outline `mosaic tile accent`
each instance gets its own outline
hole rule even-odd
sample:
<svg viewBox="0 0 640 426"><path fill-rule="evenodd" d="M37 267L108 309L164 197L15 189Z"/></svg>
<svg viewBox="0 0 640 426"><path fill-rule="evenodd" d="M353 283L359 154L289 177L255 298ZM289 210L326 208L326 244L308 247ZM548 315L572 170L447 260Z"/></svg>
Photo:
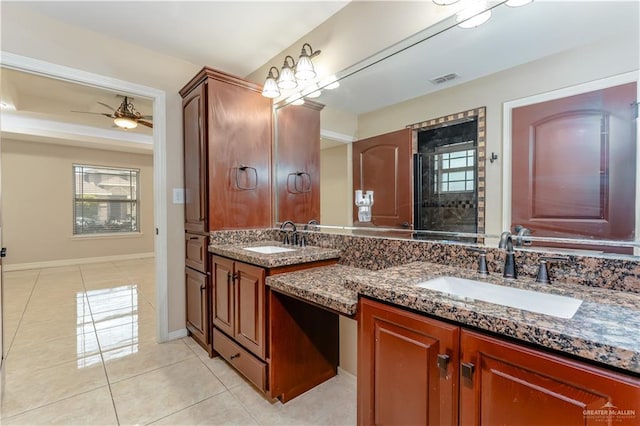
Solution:
<svg viewBox="0 0 640 426"><path fill-rule="evenodd" d="M486 186L485 180L486 166L486 107L480 107L442 117L441 117L407 125L406 128L410 128L416 130L426 130L459 120L471 118L476 118L478 127L477 134L477 171L478 175L477 184L477 196L478 200L477 219L477 233L481 234L485 233L485 208ZM414 140L414 146L413 153L417 150L416 142ZM477 242L481 245L484 241L480 237Z"/></svg>

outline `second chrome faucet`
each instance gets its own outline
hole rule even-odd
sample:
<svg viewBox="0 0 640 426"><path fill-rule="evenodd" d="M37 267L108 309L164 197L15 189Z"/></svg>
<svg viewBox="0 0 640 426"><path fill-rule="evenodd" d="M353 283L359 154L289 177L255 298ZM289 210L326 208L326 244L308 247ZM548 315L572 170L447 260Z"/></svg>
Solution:
<svg viewBox="0 0 640 426"><path fill-rule="evenodd" d="M512 234L508 231L504 231L501 235L499 243L498 248L506 250L505 257L505 261L503 271L503 277L510 279L517 279L517 270L515 262L515 256L513 248Z"/></svg>

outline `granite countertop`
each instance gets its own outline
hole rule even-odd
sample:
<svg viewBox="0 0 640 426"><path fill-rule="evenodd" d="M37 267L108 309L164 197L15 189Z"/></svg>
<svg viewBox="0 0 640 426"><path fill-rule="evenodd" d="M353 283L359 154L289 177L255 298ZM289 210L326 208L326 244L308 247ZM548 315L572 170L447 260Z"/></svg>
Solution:
<svg viewBox="0 0 640 426"><path fill-rule="evenodd" d="M375 274L375 272L343 265L332 265L270 276L266 280L266 284L277 291L297 297L303 300L312 302L345 315L352 316L356 314L358 302L358 295L356 291L345 287L345 280L354 279L363 275Z"/></svg>
<svg viewBox="0 0 640 426"><path fill-rule="evenodd" d="M374 273L348 276L343 283L346 288L362 295L385 301L470 326L507 336L640 374L640 295L573 284L553 283L547 285L535 283L533 279L506 280L499 275L481 276L474 271L423 262L416 262L410 264L381 270ZM584 300L572 319L564 319L471 299L453 298L444 293L416 287L415 284L441 276L454 276L578 298Z"/></svg>
<svg viewBox="0 0 640 426"><path fill-rule="evenodd" d="M299 264L330 259L336 259L340 257L340 250L336 249L309 246L301 247L288 245L275 241L255 241L246 243L227 245L219 245L213 244L209 245L209 252L259 266L270 268ZM248 247L264 247L267 246L280 247L295 250L285 252L265 254L251 251L244 249Z"/></svg>

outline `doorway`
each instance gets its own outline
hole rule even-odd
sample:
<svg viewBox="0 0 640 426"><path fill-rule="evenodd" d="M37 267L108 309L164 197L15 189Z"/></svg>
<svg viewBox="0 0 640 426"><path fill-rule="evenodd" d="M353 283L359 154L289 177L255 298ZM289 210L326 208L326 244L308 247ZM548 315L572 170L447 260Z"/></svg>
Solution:
<svg viewBox="0 0 640 426"><path fill-rule="evenodd" d="M638 235L639 180L637 139L638 135L635 106L638 95L637 74L632 72L507 103L504 112L504 147L503 228L508 230L519 224L531 230L533 236L561 239L537 243L549 246L630 254L634 254L631 245L612 246L608 241L632 242ZM581 244L569 244L566 238L583 240ZM585 240L594 240L588 245Z"/></svg>
<svg viewBox="0 0 640 426"><path fill-rule="evenodd" d="M159 343L169 339L168 324L168 290L167 286L168 264L167 249L168 245L167 230L167 221L166 170L167 166L166 153L166 95L164 91L149 87L113 78L66 67L2 51L3 67L11 69L31 73L84 85L100 88L114 92L122 92L153 100L153 117L156 124L153 134L153 163L154 225L155 235L154 240L156 288L156 338Z"/></svg>

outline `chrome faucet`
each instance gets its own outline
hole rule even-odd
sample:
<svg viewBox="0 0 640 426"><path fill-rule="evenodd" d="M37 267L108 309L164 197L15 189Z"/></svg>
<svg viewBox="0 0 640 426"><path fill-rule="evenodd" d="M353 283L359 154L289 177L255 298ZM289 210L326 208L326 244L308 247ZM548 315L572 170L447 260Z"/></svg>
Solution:
<svg viewBox="0 0 640 426"><path fill-rule="evenodd" d="M501 235L499 243L498 248L502 249L506 249L505 260L503 275L504 278L515 279L517 278L517 271L516 269L514 252L513 248L512 235L509 231L504 231Z"/></svg>
<svg viewBox="0 0 640 426"><path fill-rule="evenodd" d="M280 227L280 230L285 231L285 235L283 240L283 244L287 244L296 245L297 243L297 228L294 222L287 220L282 223ZM287 232L286 234L286 226L291 225L293 229L293 233L291 239L289 239L289 236Z"/></svg>
<svg viewBox="0 0 640 426"><path fill-rule="evenodd" d="M525 245L529 246L532 243L530 239L523 238L531 235L531 231L527 228L521 225L515 225L514 229L517 235L516 237L516 241L515 245L518 247L523 247L521 246Z"/></svg>

